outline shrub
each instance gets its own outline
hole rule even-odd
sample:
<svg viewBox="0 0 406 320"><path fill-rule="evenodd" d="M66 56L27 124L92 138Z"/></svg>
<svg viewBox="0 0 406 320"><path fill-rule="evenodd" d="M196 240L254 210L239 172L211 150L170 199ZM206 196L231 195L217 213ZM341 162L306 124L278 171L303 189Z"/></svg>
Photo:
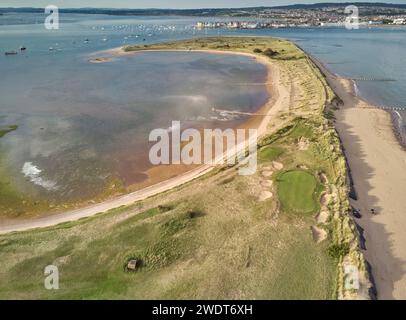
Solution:
<svg viewBox="0 0 406 320"><path fill-rule="evenodd" d="M341 257L345 256L349 253L350 249L350 247L348 243L344 243L342 244L334 244L329 247L328 250L329 255L334 258L337 259Z"/></svg>
<svg viewBox="0 0 406 320"><path fill-rule="evenodd" d="M193 219L205 216L205 212L198 210L190 210L187 212L187 216L191 219Z"/></svg>
<svg viewBox="0 0 406 320"><path fill-rule="evenodd" d="M265 55L269 57L273 57L277 55L279 53L269 48L267 49L263 52L264 54Z"/></svg>
<svg viewBox="0 0 406 320"><path fill-rule="evenodd" d="M159 205L158 207L158 211L161 213L164 213L172 210L175 208L171 205Z"/></svg>

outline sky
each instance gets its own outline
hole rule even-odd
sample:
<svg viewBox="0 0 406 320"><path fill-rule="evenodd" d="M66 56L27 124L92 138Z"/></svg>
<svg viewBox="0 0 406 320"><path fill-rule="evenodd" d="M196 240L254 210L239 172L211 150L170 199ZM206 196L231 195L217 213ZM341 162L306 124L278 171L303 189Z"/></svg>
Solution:
<svg viewBox="0 0 406 320"><path fill-rule="evenodd" d="M55 5L61 8L95 7L108 8L211 8L234 7L272 6L281 5L301 3L334 2L350 2L350 0L343 1L341 0L332 1L326 0L0 0L0 7L44 7L48 5ZM376 1L372 0L368 1L358 0L354 0L354 2L379 2L398 3L406 4L406 0L384 0Z"/></svg>

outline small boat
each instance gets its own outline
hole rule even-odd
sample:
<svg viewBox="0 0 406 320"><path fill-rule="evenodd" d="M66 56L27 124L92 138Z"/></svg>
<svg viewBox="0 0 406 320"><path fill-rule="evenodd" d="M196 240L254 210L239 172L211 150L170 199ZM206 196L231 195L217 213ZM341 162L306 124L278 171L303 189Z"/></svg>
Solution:
<svg viewBox="0 0 406 320"><path fill-rule="evenodd" d="M17 55L18 54L17 51L7 51L9 52L5 52L5 54L6 56L11 55Z"/></svg>
<svg viewBox="0 0 406 320"><path fill-rule="evenodd" d="M20 49L20 51L25 51L28 49L24 46L21 46Z"/></svg>
<svg viewBox="0 0 406 320"><path fill-rule="evenodd" d="M56 49L52 47L49 47L49 51L56 51Z"/></svg>
<svg viewBox="0 0 406 320"><path fill-rule="evenodd" d="M90 42L89 39L85 39L84 42L85 43L89 43Z"/></svg>

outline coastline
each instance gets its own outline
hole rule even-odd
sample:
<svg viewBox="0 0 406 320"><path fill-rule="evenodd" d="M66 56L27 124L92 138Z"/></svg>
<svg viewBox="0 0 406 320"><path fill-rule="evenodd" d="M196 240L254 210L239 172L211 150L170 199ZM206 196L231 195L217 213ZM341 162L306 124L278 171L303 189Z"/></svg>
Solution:
<svg viewBox="0 0 406 320"><path fill-rule="evenodd" d="M45 214L39 217L24 220L6 221L0 225L0 234L3 234L53 226L66 222L70 222L89 217L123 206L129 205L166 191L173 189L202 176L212 171L217 166L206 165L202 165L198 167L181 173L171 178L156 183L138 190L95 204L81 208L72 210L66 212ZM267 134L267 129L270 119L284 108L284 102L290 93L280 82L280 74L279 67L269 59L258 55L241 52L233 52L217 50L199 50L205 53L227 54L242 55L254 58L260 63L264 64L268 70L266 89L270 92L270 98L265 105L258 109L244 124L239 126L244 128L251 127L256 127L258 130L258 141L262 137ZM116 52L120 50L126 55L131 54L135 54L136 52L127 53L121 48L111 49ZM226 150L224 156L228 155ZM167 170L166 167L161 170ZM178 51L186 51L184 50L175 50Z"/></svg>
<svg viewBox="0 0 406 320"><path fill-rule="evenodd" d="M356 94L352 81L332 74L322 63L313 58L313 62L317 65L325 76L328 83L342 102L335 114L336 116L335 126L342 142L345 155L347 159L351 176L357 195L356 199L351 199L351 205L361 213L362 217L358 219L354 219L358 226L358 232L366 246L362 251L371 268L371 272L375 283L379 299L401 299L406 297L406 275L405 271L406 253L406 237L403 232L406 227L406 205L403 201L403 189L406 182L406 173L404 169L406 164L406 154L393 123L393 113L372 104ZM377 214L371 214L371 209L375 210Z"/></svg>
<svg viewBox="0 0 406 320"><path fill-rule="evenodd" d="M406 151L406 136L402 133L403 131L401 127L401 122L403 118L398 111L394 110L390 107L380 106L374 103L361 95L355 80L345 79L352 82L353 88L352 94L358 99L372 108L383 110L391 115L391 119L393 127L392 126L394 134L398 141L400 146ZM322 64L324 69L328 70L328 68L319 61L318 62ZM329 70L328 72L332 73Z"/></svg>
<svg viewBox="0 0 406 320"><path fill-rule="evenodd" d="M255 59L257 63L264 65L268 71L265 85L270 97L267 102L258 108L255 112L251 114L239 124L232 124L231 127L233 130L254 128L258 130L259 137L264 135L268 123L265 118L269 116L268 113L273 104L274 98L278 95L277 91L273 89L272 80L275 66L268 68L270 61L264 56L243 52L216 50L196 50L174 49L144 49L128 52L124 50L128 46L123 46L92 53L89 57L88 63L99 64L109 63L120 57L127 56L133 56L140 53L153 52L187 52L224 55L233 55L244 56L250 58ZM168 165L164 166L148 166L143 173L149 177L141 182L134 183L127 186L128 193L130 193L150 187L161 182L200 168L202 165Z"/></svg>

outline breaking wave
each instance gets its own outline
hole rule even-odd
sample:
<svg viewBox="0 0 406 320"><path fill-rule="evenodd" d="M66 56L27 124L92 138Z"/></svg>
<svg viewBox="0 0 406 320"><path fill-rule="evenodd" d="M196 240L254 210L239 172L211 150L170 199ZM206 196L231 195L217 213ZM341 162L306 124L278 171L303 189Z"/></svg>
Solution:
<svg viewBox="0 0 406 320"><path fill-rule="evenodd" d="M29 178L31 182L35 184L44 188L49 191L53 191L58 189L56 182L50 180L46 180L44 179L40 176L42 171L31 162L25 162L23 166L21 171L24 175L25 177Z"/></svg>

